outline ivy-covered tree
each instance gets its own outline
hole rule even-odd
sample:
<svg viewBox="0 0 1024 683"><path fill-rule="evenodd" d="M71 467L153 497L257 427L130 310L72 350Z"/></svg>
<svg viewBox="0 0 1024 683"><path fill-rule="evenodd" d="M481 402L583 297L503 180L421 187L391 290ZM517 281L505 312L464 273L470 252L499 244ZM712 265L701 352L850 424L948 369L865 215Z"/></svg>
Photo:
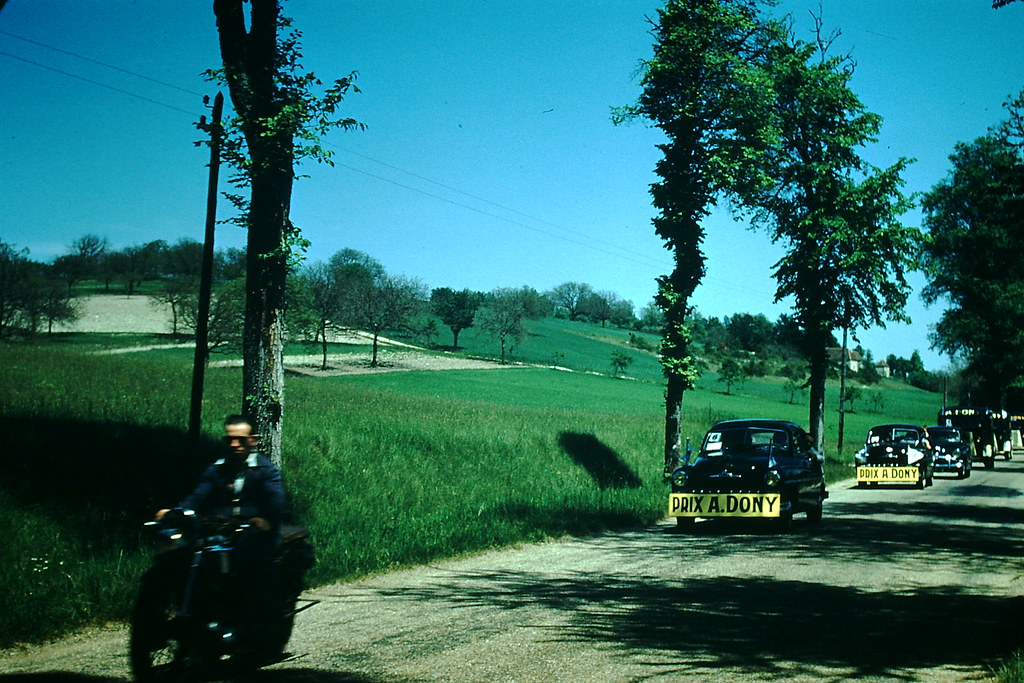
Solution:
<svg viewBox="0 0 1024 683"><path fill-rule="evenodd" d="M690 349L690 332L685 321L692 310L690 299L705 273L703 221L722 196L741 204L761 184L759 156L768 145L765 123L770 90L765 61L775 35L775 25L763 20L756 0L670 0L659 11L652 32L655 39L654 54L642 64L642 92L636 104L615 110L614 121L647 120L664 133L667 141L659 145L663 155L655 169L660 179L652 185L651 194L657 214L652 223L673 257L673 271L659 278L656 302L665 313L661 359L667 383L664 451L667 464L679 455L683 393L693 387L699 371Z"/></svg>
<svg viewBox="0 0 1024 683"><path fill-rule="evenodd" d="M336 81L318 94L324 84L312 73L303 70L299 31L292 28L292 21L282 13L280 0L213 0L223 67L209 72L209 78L228 87L235 113L225 126L221 152L236 171L231 181L249 191L248 197L233 195L242 223L247 229L246 299L243 338L242 411L252 415L262 439L262 450L276 463L281 463L281 433L284 398L283 349L283 316L287 271L304 243L290 218L290 203L296 165L307 159L329 163L331 154L318 141L331 129L361 127L355 120L336 116L344 96L354 88L354 73Z"/></svg>

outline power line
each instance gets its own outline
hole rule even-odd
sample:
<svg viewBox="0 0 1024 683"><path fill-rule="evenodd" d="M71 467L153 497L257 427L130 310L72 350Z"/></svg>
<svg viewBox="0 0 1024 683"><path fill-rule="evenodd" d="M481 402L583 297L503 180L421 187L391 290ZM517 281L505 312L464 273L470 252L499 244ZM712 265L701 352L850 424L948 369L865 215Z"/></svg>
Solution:
<svg viewBox="0 0 1024 683"><path fill-rule="evenodd" d="M69 77L137 99L162 107L175 111L187 114L192 117L195 117L195 113L191 111L144 96L138 94L125 89L114 86L47 65L0 50L0 55L12 59Z"/></svg>
<svg viewBox="0 0 1024 683"><path fill-rule="evenodd" d="M188 94L202 97L204 93L200 93L132 71L70 51L0 29L1 34L47 49L88 62L159 85Z"/></svg>
<svg viewBox="0 0 1024 683"><path fill-rule="evenodd" d="M637 253L595 238L567 227L526 213L364 154L335 145L326 145L343 152L364 159L484 204L559 230L555 232L487 211L469 204L451 199L346 164L336 164L352 171L455 206L541 234L594 250L644 266L663 268L664 264ZM201 93L77 53L0 29L0 34L164 87L202 98ZM194 118L197 113L137 93L68 71L0 50L0 55L18 61L174 111L186 114ZM577 235L576 240L564 233Z"/></svg>
<svg viewBox="0 0 1024 683"><path fill-rule="evenodd" d="M416 173L346 148L333 145L327 145L335 149L362 158L437 186L510 213L521 216L532 221L572 233L584 239L600 243L603 242L584 233L526 213L434 180ZM613 248L629 256L647 260L649 266L655 263L646 256L613 244ZM509 221L515 224L521 224L516 221ZM458 205L462 205L456 202L450 202ZM659 268L664 264L658 263Z"/></svg>
<svg viewBox="0 0 1024 683"><path fill-rule="evenodd" d="M644 262L626 255L612 252L600 246L583 242L506 217L454 200L408 185L393 180L346 164L335 163L335 165L402 188L492 218L565 241L602 252L614 257L629 260L640 265L662 267L663 264L656 263L652 260ZM601 240L592 240L601 245ZM488 201L495 206L501 206Z"/></svg>

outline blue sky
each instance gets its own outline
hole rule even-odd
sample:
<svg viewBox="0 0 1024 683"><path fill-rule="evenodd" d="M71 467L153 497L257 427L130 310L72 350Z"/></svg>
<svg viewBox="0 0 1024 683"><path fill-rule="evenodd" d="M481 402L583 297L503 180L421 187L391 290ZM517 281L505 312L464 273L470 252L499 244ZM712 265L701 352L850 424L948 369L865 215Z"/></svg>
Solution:
<svg viewBox="0 0 1024 683"><path fill-rule="evenodd" d="M313 244L308 258L321 261L343 247L359 249L379 259L389 272L419 278L429 286L477 289L527 285L543 290L572 279L643 305L655 294L654 278L670 269L670 258L651 228L650 184L660 135L642 125L612 126L609 107L632 103L639 93L637 64L652 53L647 17L661 4L650 0L497 0L359 3L348 0L291 0L285 7L304 35L305 66L327 80L357 71L360 93L349 96L346 113L367 124L363 132L334 132L326 141L335 152L335 167L309 165L295 189L291 215ZM0 239L44 261L66 252L71 241L89 232L106 236L116 248L157 239L203 238L207 153L193 146L202 96L215 92L199 75L219 62L211 0L104 0L92 4L62 0L9 0L0 14L0 188ZM1001 103L1024 87L1024 1L994 11L989 0L822 0L825 27L841 30L833 51L849 52L858 64L853 85L868 108L884 117L881 139L864 156L879 166L903 156L917 159L907 174L907 192L925 192L945 176L954 143L975 138L1003 117ZM703 314L765 313L771 320L791 309L786 301L775 305L771 267L782 251L722 210L707 220L708 273L693 302ZM920 351L929 369L949 362L928 349L928 329L941 315L941 305L925 308L918 295L924 279L913 276L912 324L858 332L859 339L876 357ZM819 0L785 0L776 12L793 14L798 36L811 40L809 11L819 9ZM217 247L244 245L240 228L218 226ZM920 224L916 210L905 217L908 224Z"/></svg>

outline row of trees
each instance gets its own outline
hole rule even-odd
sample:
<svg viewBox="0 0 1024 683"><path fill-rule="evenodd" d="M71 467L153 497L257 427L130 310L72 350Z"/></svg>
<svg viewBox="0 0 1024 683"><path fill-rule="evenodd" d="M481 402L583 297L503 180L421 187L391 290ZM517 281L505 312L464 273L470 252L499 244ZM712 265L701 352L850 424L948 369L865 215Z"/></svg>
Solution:
<svg viewBox="0 0 1024 683"><path fill-rule="evenodd" d="M923 293L926 302L946 301L948 305L932 335L933 345L952 356L964 359L963 375L967 378L961 391L973 401L1017 412L1024 410L1024 260L1021 247L1024 234L1024 91L1005 101L1006 118L976 140L958 144L950 157L952 168L945 179L935 185L922 202L928 237L924 246L924 266L929 282Z"/></svg>
<svg viewBox="0 0 1024 683"><path fill-rule="evenodd" d="M26 250L21 250L0 240L0 339L7 337L15 331L47 329L52 330L54 324L75 319L77 315L77 307L67 287L52 266L31 261Z"/></svg>
<svg viewBox="0 0 1024 683"><path fill-rule="evenodd" d="M692 345L690 298L705 273L702 221L719 201L726 201L740 214L750 216L787 250L776 267L776 301L793 298L802 351L810 367L810 431L819 449L822 445L828 346L836 330L854 329L905 319L903 311L909 291L904 272L914 264L918 232L898 222L911 203L901 192L905 158L885 170L866 164L858 150L877 138L881 118L867 111L851 88L852 60L827 54L833 37L823 34L820 19L815 43L797 40L788 25L764 15L757 0L671 0L660 10L652 31L655 41L653 56L643 62L642 92L636 104L619 109L615 120L647 119L666 134L662 157L655 169L660 179L652 187L656 231L674 255L674 270L659 280L658 302L665 315L662 356L667 381L665 445L666 461L679 454L682 395L693 386L697 370Z"/></svg>

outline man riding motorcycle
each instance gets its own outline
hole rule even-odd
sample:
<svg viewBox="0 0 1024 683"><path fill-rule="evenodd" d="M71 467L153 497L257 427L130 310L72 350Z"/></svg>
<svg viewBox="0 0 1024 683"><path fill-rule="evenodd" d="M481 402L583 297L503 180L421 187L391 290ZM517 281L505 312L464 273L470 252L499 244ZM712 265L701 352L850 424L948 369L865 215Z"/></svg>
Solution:
<svg viewBox="0 0 1024 683"><path fill-rule="evenodd" d="M181 501L180 507L193 510L201 516L247 519L257 532L240 537L236 550L240 587L250 598L246 603L248 610L245 620L248 632L241 634L254 656L261 651L266 634L264 628L276 608L273 586L273 562L286 503L286 497L280 472L265 456L255 450L258 440L250 420L243 415L229 415L225 420L223 441L227 454L207 467L195 489ZM154 515L157 521L163 519L170 509L161 509Z"/></svg>

